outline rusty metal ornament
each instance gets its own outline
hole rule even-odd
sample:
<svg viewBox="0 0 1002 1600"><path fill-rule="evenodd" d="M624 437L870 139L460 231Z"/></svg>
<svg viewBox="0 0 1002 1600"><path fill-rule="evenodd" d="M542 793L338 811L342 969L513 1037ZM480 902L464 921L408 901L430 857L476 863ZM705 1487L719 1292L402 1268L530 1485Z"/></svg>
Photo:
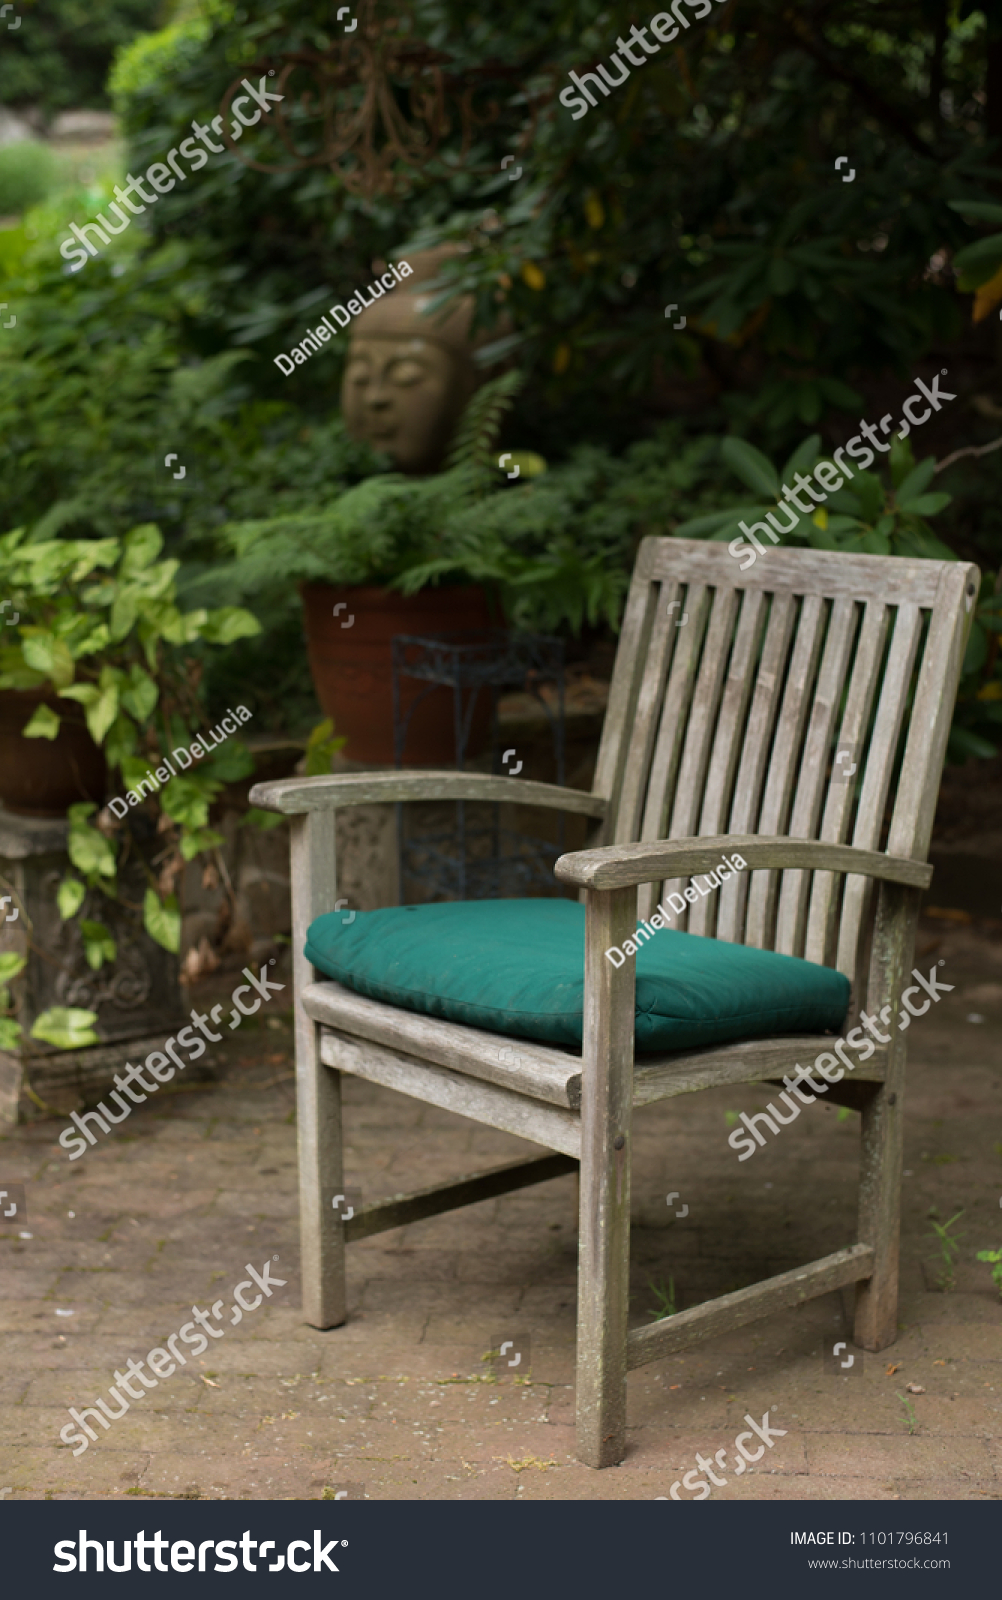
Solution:
<svg viewBox="0 0 1002 1600"><path fill-rule="evenodd" d="M350 193L370 199L399 197L409 190L415 177L438 159L447 171L488 175L498 171L495 162L486 168L466 166L477 130L498 121L503 107L494 97L479 112L474 102L479 94L506 84L523 85L523 71L495 62L460 73L448 72L451 58L401 30L401 18L376 19L376 0L359 0L357 28L325 50L280 51L242 70L224 95L220 108L224 121L222 137L229 150L248 168L274 175L327 165ZM238 146L244 131L236 120L228 127L230 104L245 76L252 77L275 69L273 92L285 95L258 126L269 126L281 141L290 158L284 165L259 161ZM552 84L541 93L524 95L529 121L514 149L520 156L531 144L540 108L552 98ZM316 87L287 96L286 86L297 71L310 74ZM457 159L439 153L457 127L462 135ZM296 133L314 145L312 149L296 149Z"/></svg>

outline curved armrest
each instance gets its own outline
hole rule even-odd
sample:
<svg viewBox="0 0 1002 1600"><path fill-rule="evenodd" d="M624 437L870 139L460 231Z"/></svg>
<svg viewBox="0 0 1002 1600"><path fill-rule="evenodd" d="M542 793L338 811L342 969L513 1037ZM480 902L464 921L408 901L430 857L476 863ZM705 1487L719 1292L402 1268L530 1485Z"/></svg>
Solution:
<svg viewBox="0 0 1002 1600"><path fill-rule="evenodd" d="M749 869L800 869L852 873L925 890L932 881L933 867L926 863L842 845L788 837L725 835L711 837L622 844L564 854L553 867L557 879L586 888L604 890L635 886L652 881L704 874L716 868L724 852L739 855Z"/></svg>
<svg viewBox="0 0 1002 1600"><path fill-rule="evenodd" d="M250 792L251 804L288 815L363 804L438 800L499 801L535 805L593 817L603 817L608 807L605 799L586 792L508 776L446 770L436 771L336 774L278 780L254 785Z"/></svg>

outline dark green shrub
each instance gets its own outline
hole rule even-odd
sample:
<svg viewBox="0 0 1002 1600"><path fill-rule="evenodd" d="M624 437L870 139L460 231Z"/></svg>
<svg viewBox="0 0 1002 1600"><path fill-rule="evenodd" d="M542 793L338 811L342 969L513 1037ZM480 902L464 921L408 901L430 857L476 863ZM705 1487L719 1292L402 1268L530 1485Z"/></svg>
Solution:
<svg viewBox="0 0 1002 1600"><path fill-rule="evenodd" d="M47 146L35 141L25 141L0 147L0 214L5 216L19 214L43 200L53 187L57 176L57 162L52 152Z"/></svg>
<svg viewBox="0 0 1002 1600"><path fill-rule="evenodd" d="M99 5L85 4L83 0L45 0L44 6L32 4L32 0L18 0L15 10L21 17L21 26L10 32L10 13L5 21L0 54L0 104L15 107L35 105L50 117L67 108L108 108L105 81L115 52L142 31L162 25L166 8L163 0L102 0Z"/></svg>

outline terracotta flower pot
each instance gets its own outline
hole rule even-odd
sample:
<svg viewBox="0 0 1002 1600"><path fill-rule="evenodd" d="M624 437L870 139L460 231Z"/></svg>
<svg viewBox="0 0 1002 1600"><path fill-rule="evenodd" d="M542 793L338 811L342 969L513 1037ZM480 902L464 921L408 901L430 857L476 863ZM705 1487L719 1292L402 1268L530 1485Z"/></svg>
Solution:
<svg viewBox="0 0 1002 1600"><path fill-rule="evenodd" d="M0 690L0 799L8 810L23 815L49 817L64 815L70 804L91 800L102 806L106 792L106 765L104 756L86 728L82 706L60 698L49 688L30 690ZM24 737L22 731L39 705L43 703L52 707L61 718L60 731L54 740Z"/></svg>
<svg viewBox="0 0 1002 1600"><path fill-rule="evenodd" d="M371 765L394 764L391 639L399 634L428 635L460 630L486 630L493 626L486 594L479 586L429 588L409 597L384 587L301 585L308 656L315 689L324 713L334 719L335 733L348 739L341 753L348 759ZM429 693L411 717L403 759L404 766L452 766L455 762L453 689L439 686ZM486 746L490 723L489 692L481 690L467 743L467 755L477 754ZM401 678L401 706L403 714L429 685L415 679Z"/></svg>

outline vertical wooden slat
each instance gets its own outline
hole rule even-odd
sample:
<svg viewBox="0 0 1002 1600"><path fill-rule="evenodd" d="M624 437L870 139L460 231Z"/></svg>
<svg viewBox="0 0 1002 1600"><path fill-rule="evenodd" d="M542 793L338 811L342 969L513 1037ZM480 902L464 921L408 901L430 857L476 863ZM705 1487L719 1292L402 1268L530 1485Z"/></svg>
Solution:
<svg viewBox="0 0 1002 1600"><path fill-rule="evenodd" d="M668 605L681 598L680 584L668 582L654 588L657 604L629 733L623 778L612 843L633 842L639 837L651 759L662 709L669 664L679 631L668 613Z"/></svg>
<svg viewBox="0 0 1002 1600"><path fill-rule="evenodd" d="M698 676L693 694L672 807L667 838L684 838L696 835L713 738L740 597L734 589L720 586L714 596ZM681 891L685 880L671 880L664 883L664 894Z"/></svg>
<svg viewBox="0 0 1002 1600"><path fill-rule="evenodd" d="M908 702L908 691L922 627L922 612L917 605L903 604L897 609L866 756L864 776L851 843L865 849L879 849L884 814ZM860 937L872 903L873 881L860 875L848 875L844 883L835 965L853 981L855 995L862 997L866 993L865 972L860 965L865 956Z"/></svg>
<svg viewBox="0 0 1002 1600"><path fill-rule="evenodd" d="M593 793L607 799L609 806L597 843L610 843L615 840L619 806L633 719L647 658L649 643L657 615L659 586L649 578L651 548L657 541L646 538L640 545L623 619L592 789Z"/></svg>
<svg viewBox="0 0 1002 1600"><path fill-rule="evenodd" d="M816 838L824 790L827 758L857 624L859 608L854 600L841 597L833 603L822 662L811 707L788 832L794 837ZM803 951L810 875L800 870L783 872L779 898L774 948L777 952L800 956Z"/></svg>
<svg viewBox="0 0 1002 1600"><path fill-rule="evenodd" d="M722 831L740 835L755 832L775 721L781 701L781 691L797 610L797 601L791 593L772 596L766 633L742 746L729 823ZM748 874L739 873L726 882L719 895L716 938L740 943L748 891Z"/></svg>
<svg viewBox="0 0 1002 1600"><path fill-rule="evenodd" d="M586 919L580 1187L576 1394L578 1457L594 1469L619 1463L625 1452L626 1398L626 1350L629 1268L631 1129L634 1046L635 971L632 960L616 971L604 956L605 949L621 944L636 928L636 889L586 892Z"/></svg>
<svg viewBox="0 0 1002 1600"><path fill-rule="evenodd" d="M687 625L678 631L651 768L640 838L661 838L666 836L668 806L682 751L687 717L695 686L697 669L711 603L710 592L702 585L690 585L686 595ZM653 905L658 886L645 885L641 888L647 891L642 900L645 916Z"/></svg>
<svg viewBox="0 0 1002 1600"><path fill-rule="evenodd" d="M698 826L699 836L714 836L726 832L726 819L741 748L740 731L743 725L754 682L754 666L767 604L765 592L744 591L738 623L729 657L720 708L713 737ZM719 891L713 890L690 909L687 921L688 932L704 936L713 934ZM703 878L694 885L700 894L709 885Z"/></svg>
<svg viewBox="0 0 1002 1600"><path fill-rule="evenodd" d="M926 859L961 665L972 621L980 574L975 566L965 563L947 564L941 574L915 692L907 742L901 769L887 845L888 853Z"/></svg>
<svg viewBox="0 0 1002 1600"><path fill-rule="evenodd" d="M850 676L838 739L839 745L852 747L856 772L847 775L848 762L832 767L819 834L821 841L843 843L848 835L857 785L865 788L864 777L867 761L864 745L885 646L889 619L888 609L880 601L869 601L866 606ZM814 873L811 887L804 951L805 959L824 964L831 953L837 902L835 873ZM846 975L851 979L856 975L851 969ZM828 765L826 754L822 771Z"/></svg>
<svg viewBox="0 0 1002 1600"><path fill-rule="evenodd" d="M763 799L756 832L762 835L782 835L786 829L803 727L810 705L810 697L820 652L826 604L821 594L809 594L803 598L772 749ZM768 936L775 893L774 872L757 871L749 875L744 943L755 948L769 948Z"/></svg>
<svg viewBox="0 0 1002 1600"><path fill-rule="evenodd" d="M340 1074L322 1064L319 1053L319 1029L296 1000L294 1013L300 1194L300 1224L303 1307L307 1323L325 1329L343 1323L346 1317L343 1228L330 1204L323 1205L324 1190L339 1191L343 1179ZM336 900L335 811L325 809L291 817L292 961L296 997L318 976L303 953L308 927L314 918L333 909Z"/></svg>

